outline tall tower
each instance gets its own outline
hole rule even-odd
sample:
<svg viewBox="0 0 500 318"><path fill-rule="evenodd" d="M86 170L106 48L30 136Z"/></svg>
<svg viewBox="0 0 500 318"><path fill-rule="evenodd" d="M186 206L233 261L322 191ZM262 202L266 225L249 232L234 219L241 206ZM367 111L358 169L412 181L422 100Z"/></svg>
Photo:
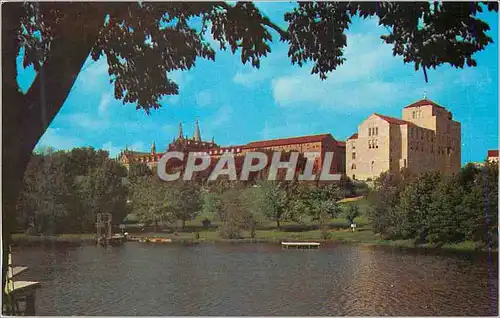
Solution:
<svg viewBox="0 0 500 318"><path fill-rule="evenodd" d="M198 118L195 123L195 129L193 137L193 140L196 141L200 142L201 140L201 136L199 127Z"/></svg>
<svg viewBox="0 0 500 318"><path fill-rule="evenodd" d="M156 154L156 146L154 141L153 140L151 147L151 154Z"/></svg>
<svg viewBox="0 0 500 318"><path fill-rule="evenodd" d="M178 139L182 140L183 139L183 135L182 124L180 121L179 126Z"/></svg>

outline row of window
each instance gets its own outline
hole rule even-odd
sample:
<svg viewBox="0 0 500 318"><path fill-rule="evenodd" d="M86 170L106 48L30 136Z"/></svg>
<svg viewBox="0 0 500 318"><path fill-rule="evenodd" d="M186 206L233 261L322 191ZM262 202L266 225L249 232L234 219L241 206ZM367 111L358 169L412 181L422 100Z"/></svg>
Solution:
<svg viewBox="0 0 500 318"><path fill-rule="evenodd" d="M368 135L371 136L377 136L378 134L378 127L369 127L368 130Z"/></svg>
<svg viewBox="0 0 500 318"><path fill-rule="evenodd" d="M424 137L426 137L427 141L429 141L433 142L434 138L434 133L431 131L426 130L422 129L417 128L419 127L410 127L409 134L410 138L414 138L424 140Z"/></svg>
<svg viewBox="0 0 500 318"><path fill-rule="evenodd" d="M412 117L413 119L418 118L423 118L422 113L422 111L420 110L416 110L418 111L413 111L412 113Z"/></svg>
<svg viewBox="0 0 500 318"><path fill-rule="evenodd" d="M369 149L373 149L377 148L378 150L378 140L376 139L374 140L369 140L368 143L368 147Z"/></svg>

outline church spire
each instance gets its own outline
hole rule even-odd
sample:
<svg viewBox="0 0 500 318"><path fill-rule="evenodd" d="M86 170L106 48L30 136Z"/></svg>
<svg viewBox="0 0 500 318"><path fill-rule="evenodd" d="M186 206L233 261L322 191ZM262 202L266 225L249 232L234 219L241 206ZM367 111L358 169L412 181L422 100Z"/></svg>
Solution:
<svg viewBox="0 0 500 318"><path fill-rule="evenodd" d="M199 126L198 119L196 119L195 126L195 130L193 138L194 141L199 141L197 142L201 141L201 136Z"/></svg>
<svg viewBox="0 0 500 318"><path fill-rule="evenodd" d="M178 139L181 139L182 141L183 137L182 122L181 123L180 121L179 126Z"/></svg>
<svg viewBox="0 0 500 318"><path fill-rule="evenodd" d="M154 141L153 140L151 147L151 154L156 154L156 146Z"/></svg>

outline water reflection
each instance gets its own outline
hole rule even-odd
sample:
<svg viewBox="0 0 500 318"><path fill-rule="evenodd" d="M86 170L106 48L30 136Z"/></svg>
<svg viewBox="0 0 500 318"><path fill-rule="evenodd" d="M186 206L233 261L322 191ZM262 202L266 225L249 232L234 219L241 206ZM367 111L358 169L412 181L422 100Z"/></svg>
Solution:
<svg viewBox="0 0 500 318"><path fill-rule="evenodd" d="M433 255L389 249L338 245L311 251L283 250L277 245L203 245L188 247L171 245L161 246L128 243L124 246L106 249L92 246L73 248L29 248L14 252L15 263L28 265L31 269L23 274L23 279L37 279L43 283L37 298L37 314L44 315L317 315L494 315L490 293L491 286L496 296L499 284L489 281L489 267L487 259L475 257ZM495 257L495 277L498 277L497 262Z"/></svg>

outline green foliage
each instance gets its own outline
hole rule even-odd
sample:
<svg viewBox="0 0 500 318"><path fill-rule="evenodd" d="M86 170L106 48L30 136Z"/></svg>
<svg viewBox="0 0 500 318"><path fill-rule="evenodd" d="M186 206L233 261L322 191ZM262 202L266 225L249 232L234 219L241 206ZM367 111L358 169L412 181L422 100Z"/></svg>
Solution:
<svg viewBox="0 0 500 318"><path fill-rule="evenodd" d="M305 213L309 214L312 220L320 220L321 218L325 218L329 215L334 219L340 212L340 206L336 203L341 197L341 190L337 186L331 185L319 187L303 187L300 195L300 199L302 202L302 207Z"/></svg>
<svg viewBox="0 0 500 318"><path fill-rule="evenodd" d="M201 209L202 205L201 190L199 186L191 182L186 182L182 181L176 182L165 182L154 176L144 176L142 177L137 177L132 184L131 198L133 210L140 218L142 222L158 225L160 223L180 221L182 222L181 228L184 229L186 221L194 219Z"/></svg>
<svg viewBox="0 0 500 318"><path fill-rule="evenodd" d="M433 245L453 244L468 241L472 241L484 246L488 245L494 247L498 245L498 164L486 163L482 170L471 165L467 165L457 174L450 176L443 176L437 173L425 173L417 178L409 179L399 179L383 173L376 182L377 188L370 198L373 206L369 214L374 232L379 233L384 237L394 239L410 239L418 243L429 243Z"/></svg>
<svg viewBox="0 0 500 318"><path fill-rule="evenodd" d="M173 219L182 221L181 229L184 229L186 221L194 219L202 209L203 204L203 200L201 196L201 187L193 182L179 181L172 183L167 183L168 189L168 202L167 204L169 213Z"/></svg>
<svg viewBox="0 0 500 318"><path fill-rule="evenodd" d="M24 181L24 187L18 202L18 222L21 227L32 233L56 234L66 232L82 232L95 231L95 213L100 212L107 212L112 213L114 222L120 222L125 214L126 189L122 184L122 177L126 175L124 168L107 157L107 152L86 148L76 148L69 152L60 151L56 152L50 151L33 155L25 174Z"/></svg>
<svg viewBox="0 0 500 318"><path fill-rule="evenodd" d="M134 180L139 177L148 176L153 176L153 173L151 169L144 163L138 162L134 162L129 165L129 169L128 174L129 179Z"/></svg>
<svg viewBox="0 0 500 318"><path fill-rule="evenodd" d="M353 204L348 206L346 211L345 213L345 217L349 223L349 224L353 224L356 217L360 216L360 211L359 206Z"/></svg>
<svg viewBox="0 0 500 318"><path fill-rule="evenodd" d="M154 176L136 177L131 186L130 199L133 211L143 223L158 225L159 222L165 222L172 221L171 215L169 212L169 200L170 195L168 185L167 183Z"/></svg>
<svg viewBox="0 0 500 318"><path fill-rule="evenodd" d="M262 57L271 52L272 31L276 31L280 39L288 44L288 55L292 63L302 66L312 61L312 74L318 74L322 78L345 62L344 52L347 45L346 32L355 17L375 17L389 32L380 38L393 47L393 54L403 58L404 63L413 63L416 70L423 69L427 81L425 69L434 68L446 63L459 68L476 66L477 62L472 58L473 54L484 49L493 40L485 33L490 29L488 24L476 17L487 6L476 2L421 2L417 3L381 2L366 3L358 2L301 2L290 12L285 13L286 28L282 29L262 14L252 2L239 2L232 4L221 2L205 2L184 4L168 3L142 3L115 6L95 3L91 5L71 6L25 3L20 20L25 31L16 33L17 53L21 46L25 51L23 62L24 67L33 65L37 71L55 52L51 43L59 38L63 30L73 30L72 24L81 11L93 13L85 27L99 35L91 51L91 55L94 60L106 55L111 79L115 86L115 97L126 103L137 103L138 107L147 110L161 107L159 101L163 95L177 94L179 87L168 75L171 71L192 69L198 58L214 60L216 54L207 38L209 32L222 50L230 49L232 53L239 52L242 63L249 63L258 69ZM486 9L497 11L499 6L490 1Z"/></svg>
<svg viewBox="0 0 500 318"><path fill-rule="evenodd" d="M280 229L281 223L285 221L293 219L294 205L294 201L298 193L298 188L296 183L292 181L274 182L276 181L261 181L257 183L253 197L253 204L252 206L254 210L263 215L269 220L275 221L278 229Z"/></svg>

